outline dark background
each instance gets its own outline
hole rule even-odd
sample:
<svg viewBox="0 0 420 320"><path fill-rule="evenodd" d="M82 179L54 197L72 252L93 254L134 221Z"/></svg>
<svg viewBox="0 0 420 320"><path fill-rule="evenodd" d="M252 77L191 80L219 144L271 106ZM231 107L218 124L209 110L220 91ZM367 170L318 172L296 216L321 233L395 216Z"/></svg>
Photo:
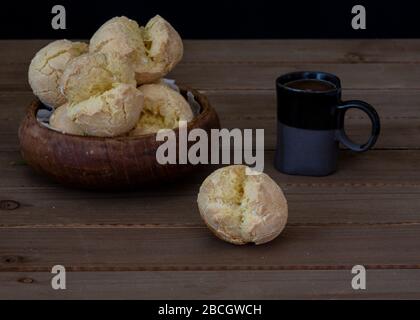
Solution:
<svg viewBox="0 0 420 320"><path fill-rule="evenodd" d="M91 0L53 1L44 0L30 1L8 0L0 3L0 38L89 38L92 34L103 22L116 15L125 15L145 24L149 18L158 13L172 23L183 38L420 38L420 4L406 0L394 1L326 0L322 1L298 0L287 1L247 0L238 1L228 0L165 1L161 0L130 0L96 1ZM364 5L367 12L367 30L352 30L351 25L351 8L358 3ZM52 30L51 25L51 8L56 4L63 4L67 12L67 30Z"/></svg>

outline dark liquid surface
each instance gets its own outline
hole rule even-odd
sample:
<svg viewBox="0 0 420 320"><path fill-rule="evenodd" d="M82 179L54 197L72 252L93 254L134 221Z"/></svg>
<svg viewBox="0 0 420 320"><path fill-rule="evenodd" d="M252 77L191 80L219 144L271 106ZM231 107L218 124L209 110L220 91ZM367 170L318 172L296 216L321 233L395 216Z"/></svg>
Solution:
<svg viewBox="0 0 420 320"><path fill-rule="evenodd" d="M296 80L289 82L284 85L288 87L289 88L296 89L306 91L321 92L328 91L336 89L336 86L332 83L327 81L315 79L299 79L301 80Z"/></svg>

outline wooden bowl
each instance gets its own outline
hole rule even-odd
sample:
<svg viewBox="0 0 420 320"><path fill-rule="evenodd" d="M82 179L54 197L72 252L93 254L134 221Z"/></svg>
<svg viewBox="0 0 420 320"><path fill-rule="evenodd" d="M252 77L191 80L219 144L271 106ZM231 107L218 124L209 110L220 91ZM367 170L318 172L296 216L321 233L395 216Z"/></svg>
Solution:
<svg viewBox="0 0 420 320"><path fill-rule="evenodd" d="M47 128L40 124L36 118L37 110L42 106L39 100L35 100L30 105L19 129L19 137L21 153L26 162L38 171L43 173L66 185L91 189L108 189L143 186L155 182L172 179L185 175L198 167L190 164L159 164L156 159L156 150L163 142L156 141L156 134L150 134L139 136L125 136L109 138L80 136L64 134ZM219 118L215 110L211 106L207 98L197 91L187 87L181 87L181 93L185 96L187 91L191 91L201 107L200 113L189 123L187 129L202 128L208 132L213 128L220 128ZM178 139L179 130L175 130Z"/></svg>

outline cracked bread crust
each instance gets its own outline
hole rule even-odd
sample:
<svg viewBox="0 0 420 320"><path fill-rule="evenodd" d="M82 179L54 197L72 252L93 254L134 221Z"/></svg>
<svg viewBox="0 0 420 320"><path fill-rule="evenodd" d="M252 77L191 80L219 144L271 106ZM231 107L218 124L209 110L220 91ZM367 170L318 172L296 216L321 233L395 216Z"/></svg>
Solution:
<svg viewBox="0 0 420 320"><path fill-rule="evenodd" d="M249 243L261 244L271 241L280 234L286 225L288 214L287 202L281 189L269 176L263 173L256 175L246 175L246 165L234 165L218 169L205 179L200 188L197 200L200 214L205 223L216 236L225 241L238 245Z"/></svg>
<svg viewBox="0 0 420 320"><path fill-rule="evenodd" d="M146 54L151 62L145 65L142 71L137 73L136 76L138 83L151 83L163 77L171 71L181 60L183 56L183 43L181 38L177 31L172 26L172 25L160 16L158 15L150 19L142 31L144 41L146 49Z"/></svg>
<svg viewBox="0 0 420 320"><path fill-rule="evenodd" d="M155 16L149 21L145 27L140 27L135 21L123 16L113 18L103 24L91 38L89 48L90 52L117 52L128 60L133 66L135 70L136 78L138 84L151 83L156 81L170 72L181 59L183 55L183 47L182 40L174 28L165 20L159 16Z"/></svg>
<svg viewBox="0 0 420 320"><path fill-rule="evenodd" d="M173 129L179 127L179 121L189 121L193 119L193 114L190 105L181 94L164 84L148 84L140 87L137 89L144 94L144 106L135 128L129 134L133 136L159 132L160 129Z"/></svg>
<svg viewBox="0 0 420 320"><path fill-rule="evenodd" d="M145 56L146 49L142 37L141 29L140 28L136 21L130 19L124 16L119 17L115 17L105 22L94 34L90 40L89 51L94 53L97 52L108 53L117 52L121 55L130 59L134 62L138 61L140 63L141 58Z"/></svg>
<svg viewBox="0 0 420 320"><path fill-rule="evenodd" d="M33 92L43 103L55 108L65 103L66 99L59 90L59 84L61 76L67 64L74 58L88 51L88 44L81 42L74 42L66 40L58 40L53 42L52 42L37 52L30 64L28 72L28 80Z"/></svg>
<svg viewBox="0 0 420 320"><path fill-rule="evenodd" d="M76 103L100 94L111 89L120 83L124 83L134 85L136 84L134 72L130 67L126 60L116 53L106 53L108 54L98 53L92 54L88 53L73 59L66 67L61 78L60 85L61 91L70 103Z"/></svg>
<svg viewBox="0 0 420 320"><path fill-rule="evenodd" d="M68 110L69 104L67 103L55 109L53 113L50 118L49 123L51 127L65 134L82 135L83 135L83 131L71 120L67 112Z"/></svg>
<svg viewBox="0 0 420 320"><path fill-rule="evenodd" d="M101 94L72 105L69 107L68 114L71 120L75 122L82 130L85 135L105 137L112 137L124 134L131 130L137 124L143 105L143 95L134 85L120 84Z"/></svg>

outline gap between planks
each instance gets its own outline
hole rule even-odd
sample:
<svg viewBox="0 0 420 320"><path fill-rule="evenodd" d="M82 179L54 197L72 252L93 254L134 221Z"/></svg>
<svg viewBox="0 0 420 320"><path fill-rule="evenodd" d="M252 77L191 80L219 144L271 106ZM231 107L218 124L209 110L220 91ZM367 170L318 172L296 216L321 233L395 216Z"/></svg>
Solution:
<svg viewBox="0 0 420 320"><path fill-rule="evenodd" d="M262 87L258 88L252 87L231 88L227 87L214 88L206 87L193 87L197 90L202 93L213 92L218 93L222 92L249 93L256 92L254 93L263 92L271 92L275 93L275 89L273 84L273 87ZM420 87L415 87L393 88L386 87L380 88L371 88L349 87L342 87L341 89L345 91L379 91L402 92L407 91L416 92L420 91ZM27 89L23 89L19 87L14 88L12 87L8 87L4 88L0 85L0 94L4 94L13 93L13 94L20 93L26 93L30 92ZM191 83L185 83L187 84L191 86ZM168 79L172 79L170 76Z"/></svg>
<svg viewBox="0 0 420 320"><path fill-rule="evenodd" d="M68 224L9 224L0 224L0 229L206 229L207 227L202 224L158 224L160 223L152 224L92 224L70 223ZM420 221L404 221L400 222L343 222L321 223L288 223L287 227L299 228L300 227L304 228L313 227L317 228L320 227L338 227L342 226L351 227L351 226L358 227L390 227L411 226L420 225Z"/></svg>
<svg viewBox="0 0 420 320"><path fill-rule="evenodd" d="M220 61L216 60L210 61L198 61L183 61L179 64L180 66L185 65L222 65L220 66L229 65L252 65L263 66L267 65L280 66L284 66L300 64L318 64L327 65L364 64L390 64L413 65L419 65L420 61L385 61L381 60L373 61L328 61L316 60L304 61L304 62L297 60L280 61L276 60L256 61L251 60L237 61L232 60Z"/></svg>
<svg viewBox="0 0 420 320"><path fill-rule="evenodd" d="M311 188L327 188L350 187L365 187L369 188L394 187L420 187L420 183L382 183L356 182L348 183L344 182L342 183L332 182L330 183L280 183L281 187L288 188L298 188L302 187ZM61 185L53 182L49 184L52 186L31 186L9 187L0 187L0 191L6 192L15 191L42 191L55 190L60 187L64 187ZM179 193L169 193L164 196L179 196ZM148 193L148 196L153 196L160 197L161 194ZM192 195L188 193L184 193L184 195ZM89 193L89 190L85 191ZM409 192L404 194L410 194ZM318 194L316 193L310 193L313 194ZM410 193L413 194L418 194L416 193Z"/></svg>
<svg viewBox="0 0 420 320"><path fill-rule="evenodd" d="M219 266L221 265L193 266L146 266L142 267L136 266L106 267L90 267L82 266L66 265L66 272L73 272L147 272L151 271L164 272L170 271L177 272L193 271L197 272L204 271L283 271L301 271L318 270L322 271L345 270L351 270L355 265L295 265L281 266L283 265L253 266ZM416 270L420 269L420 264L365 264L364 267L368 270L407 270L409 269ZM11 266L9 267L0 267L0 273L7 272L46 272L50 273L51 269L47 267L40 267L34 266L30 267L26 266L15 267Z"/></svg>
<svg viewBox="0 0 420 320"><path fill-rule="evenodd" d="M210 88L206 89L202 88L194 88L202 93L210 93L214 92L219 93L223 93L224 90L227 93L232 93L230 92L247 94L250 93L260 93L266 91L267 93L271 93L275 94L276 90L274 86L269 88ZM342 87L342 90L357 91L364 91L393 92L397 91L399 92L403 91L407 91L407 93L417 93L420 91L420 87L402 88L360 88ZM16 90L4 89L0 87L0 95L32 94L32 91L28 89L16 88ZM33 98L35 99L35 95Z"/></svg>

